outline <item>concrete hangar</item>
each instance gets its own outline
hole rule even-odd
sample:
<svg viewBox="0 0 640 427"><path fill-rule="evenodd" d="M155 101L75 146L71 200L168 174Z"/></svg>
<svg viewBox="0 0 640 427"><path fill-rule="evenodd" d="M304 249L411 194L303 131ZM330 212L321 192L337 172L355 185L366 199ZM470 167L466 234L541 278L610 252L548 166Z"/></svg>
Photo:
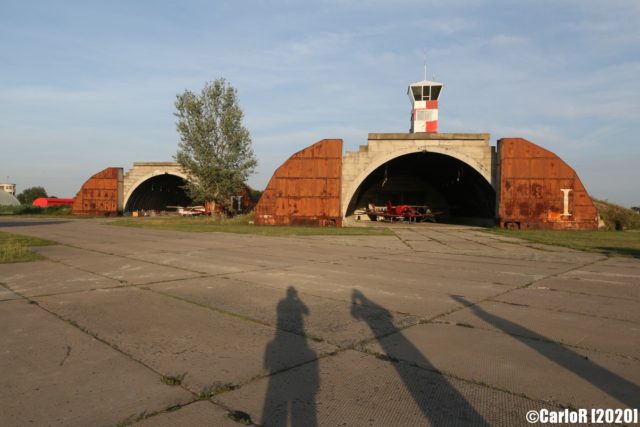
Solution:
<svg viewBox="0 0 640 427"><path fill-rule="evenodd" d="M469 221L479 223L495 223L508 228L597 229L598 224L596 208L575 171L554 153L522 138L500 138L495 146L490 145L490 135L485 133L438 133L438 103L443 84L425 80L409 85L408 94L412 105L410 133L372 133L368 135L368 143L355 152L343 152L342 139L328 139L320 141L294 154L275 171L255 209L255 223L263 225L282 225L297 224L341 226L352 221L366 221L365 208L370 204L383 205L388 201L394 204L425 205L441 213L445 221ZM136 209L158 209L168 205L186 205L190 202L180 187L187 177L174 162L161 163L135 163L133 170L124 176L122 168L108 168L91 177L82 187L73 206L74 215L108 215Z"/></svg>

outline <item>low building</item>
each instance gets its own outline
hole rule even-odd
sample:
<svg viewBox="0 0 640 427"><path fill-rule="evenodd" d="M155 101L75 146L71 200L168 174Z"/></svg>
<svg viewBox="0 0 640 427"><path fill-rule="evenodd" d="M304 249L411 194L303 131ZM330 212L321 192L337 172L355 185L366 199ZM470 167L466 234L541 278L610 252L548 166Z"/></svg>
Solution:
<svg viewBox="0 0 640 427"><path fill-rule="evenodd" d="M0 190L15 196L16 192L16 184L8 183L0 183Z"/></svg>

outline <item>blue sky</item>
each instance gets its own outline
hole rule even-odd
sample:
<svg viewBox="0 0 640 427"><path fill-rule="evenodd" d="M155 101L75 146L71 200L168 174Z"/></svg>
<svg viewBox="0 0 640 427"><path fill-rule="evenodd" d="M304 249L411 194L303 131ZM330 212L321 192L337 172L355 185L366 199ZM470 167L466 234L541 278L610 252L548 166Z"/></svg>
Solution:
<svg viewBox="0 0 640 427"><path fill-rule="evenodd" d="M198 91L205 82L223 76L236 88L260 165L249 184L262 190L275 170L291 154L323 138L342 138L348 151L366 143L368 132L408 132L410 108L405 87L423 78L423 56L426 51L428 76L446 84L440 99L440 132L490 132L493 144L500 137L524 137L554 152L575 168L591 195L626 205L640 205L640 2L636 0L470 1L246 1L57 1L1 0L0 11L0 182L8 179L22 189L39 184L58 197L72 197L88 177L108 166L131 167L134 161L169 161L175 153L178 140L173 113L175 96L186 89Z"/></svg>

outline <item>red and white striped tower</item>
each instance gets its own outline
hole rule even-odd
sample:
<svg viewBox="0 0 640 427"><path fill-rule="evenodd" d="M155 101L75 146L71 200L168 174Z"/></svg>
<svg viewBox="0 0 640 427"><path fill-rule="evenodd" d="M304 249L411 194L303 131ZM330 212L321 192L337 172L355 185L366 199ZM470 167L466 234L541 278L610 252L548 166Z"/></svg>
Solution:
<svg viewBox="0 0 640 427"><path fill-rule="evenodd" d="M438 132L438 99L444 84L432 81L424 80L409 85L408 91L408 95L412 103L411 129L410 130L411 133L423 132Z"/></svg>

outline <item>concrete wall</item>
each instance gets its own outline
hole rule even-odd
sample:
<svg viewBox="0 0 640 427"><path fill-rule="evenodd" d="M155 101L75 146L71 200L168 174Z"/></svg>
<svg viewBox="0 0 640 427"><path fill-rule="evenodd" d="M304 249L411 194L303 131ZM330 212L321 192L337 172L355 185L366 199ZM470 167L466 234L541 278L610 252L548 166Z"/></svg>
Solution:
<svg viewBox="0 0 640 427"><path fill-rule="evenodd" d="M123 189L124 193L123 201L121 206L119 206L119 210L123 210L133 191L142 183L152 177L166 173L180 177L186 180L188 179L186 174L184 174L180 166L177 162L133 162L133 168L124 175L124 185Z"/></svg>
<svg viewBox="0 0 640 427"><path fill-rule="evenodd" d="M451 156L467 164L478 172L495 188L495 177L493 171L494 160L493 150L489 143L490 135L485 133L475 134L427 133L371 133L368 137L368 144L361 146L359 151L345 153L342 164L342 191L341 212L344 218L347 214L351 200L362 183L374 170L388 161L403 155L427 151Z"/></svg>

